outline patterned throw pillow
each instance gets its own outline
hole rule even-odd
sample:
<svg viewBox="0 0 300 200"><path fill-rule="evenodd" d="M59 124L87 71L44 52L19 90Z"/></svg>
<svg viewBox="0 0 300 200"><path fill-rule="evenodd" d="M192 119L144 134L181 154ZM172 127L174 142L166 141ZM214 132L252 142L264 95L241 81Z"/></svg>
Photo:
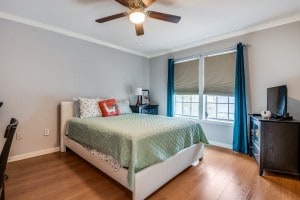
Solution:
<svg viewBox="0 0 300 200"><path fill-rule="evenodd" d="M80 118L84 118L97 117L102 116L102 114L98 104L99 99L95 99L87 98L78 97L79 101Z"/></svg>
<svg viewBox="0 0 300 200"><path fill-rule="evenodd" d="M120 115L120 111L118 107L117 102L115 99L107 99L109 100L104 100L99 102L99 106L104 117L111 116L113 116Z"/></svg>
<svg viewBox="0 0 300 200"><path fill-rule="evenodd" d="M120 111L120 113L121 115L126 114L131 114L132 112L129 105L129 101L127 99L123 98L124 99L117 99L117 104Z"/></svg>

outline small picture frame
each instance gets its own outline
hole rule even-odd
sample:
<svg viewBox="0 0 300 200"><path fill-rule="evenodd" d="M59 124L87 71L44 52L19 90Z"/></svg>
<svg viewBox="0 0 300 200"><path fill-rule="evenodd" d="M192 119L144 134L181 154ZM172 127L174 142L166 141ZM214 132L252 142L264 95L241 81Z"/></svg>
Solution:
<svg viewBox="0 0 300 200"><path fill-rule="evenodd" d="M149 104L150 104L150 101L149 90L142 90L142 105Z"/></svg>

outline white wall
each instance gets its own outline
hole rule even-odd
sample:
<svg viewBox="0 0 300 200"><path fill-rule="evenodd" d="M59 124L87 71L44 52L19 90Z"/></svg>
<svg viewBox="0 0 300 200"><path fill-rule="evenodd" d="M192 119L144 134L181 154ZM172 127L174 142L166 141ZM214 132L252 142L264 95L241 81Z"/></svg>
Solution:
<svg viewBox="0 0 300 200"><path fill-rule="evenodd" d="M300 82L300 22L289 24L261 31L256 32L233 38L205 45L165 55L150 59L150 87L152 100L160 105L159 110L160 114L166 115L167 87L167 58L180 58L220 49L224 49L235 45L239 42L251 44L248 48L248 61L246 64L248 68L246 69L249 73L249 78L250 89L248 93L250 100L250 105L253 113L260 113L261 110L266 109L266 92L268 87L275 86L283 84L287 84L288 88L288 112L297 119L300 119L300 92L299 88ZM204 130L209 140L230 145L232 144L232 126L218 125L201 122Z"/></svg>
<svg viewBox="0 0 300 200"><path fill-rule="evenodd" d="M145 88L149 88L149 60L145 58L102 46L90 43L55 33L0 19L0 100L5 103L0 109L0 132L4 133L5 127L11 117L16 117L20 122L17 132L21 132L22 139L13 141L11 152L11 156L55 147L59 145L59 141L58 132L59 128L58 119L58 106L60 101L65 100L70 100L74 97L80 96L103 97L130 97L130 88L138 86ZM44 128L50 128L51 135L47 137L43 135ZM3 140L1 135L1 144Z"/></svg>

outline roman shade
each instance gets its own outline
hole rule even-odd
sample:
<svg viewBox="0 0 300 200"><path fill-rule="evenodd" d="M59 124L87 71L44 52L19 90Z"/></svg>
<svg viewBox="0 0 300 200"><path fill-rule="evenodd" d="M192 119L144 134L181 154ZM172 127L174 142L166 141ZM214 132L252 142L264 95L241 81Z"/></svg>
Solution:
<svg viewBox="0 0 300 200"><path fill-rule="evenodd" d="M233 53L227 53L225 54L208 57L205 58L204 63L205 61L204 68L204 94L209 95L230 96L234 96L235 71L236 59L236 52L231 52Z"/></svg>
<svg viewBox="0 0 300 200"><path fill-rule="evenodd" d="M195 94L199 94L199 61L198 59L196 60L188 61L179 63L175 63L174 70L174 91L176 95L181 95L188 94L190 95Z"/></svg>

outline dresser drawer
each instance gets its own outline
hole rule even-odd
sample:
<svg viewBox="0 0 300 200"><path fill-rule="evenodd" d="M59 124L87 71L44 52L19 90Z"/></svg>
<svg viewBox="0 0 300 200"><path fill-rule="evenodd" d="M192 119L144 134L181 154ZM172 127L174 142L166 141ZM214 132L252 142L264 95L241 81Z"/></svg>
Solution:
<svg viewBox="0 0 300 200"><path fill-rule="evenodd" d="M148 114L157 115L158 113L158 105L142 105L141 112L141 113Z"/></svg>
<svg viewBox="0 0 300 200"><path fill-rule="evenodd" d="M158 113L158 112L157 108L142 108L142 109L141 113L148 114L157 115Z"/></svg>
<svg viewBox="0 0 300 200"><path fill-rule="evenodd" d="M130 105L132 112L137 113L150 114L154 115L158 115L158 105L144 105L136 106L132 105L131 107Z"/></svg>

